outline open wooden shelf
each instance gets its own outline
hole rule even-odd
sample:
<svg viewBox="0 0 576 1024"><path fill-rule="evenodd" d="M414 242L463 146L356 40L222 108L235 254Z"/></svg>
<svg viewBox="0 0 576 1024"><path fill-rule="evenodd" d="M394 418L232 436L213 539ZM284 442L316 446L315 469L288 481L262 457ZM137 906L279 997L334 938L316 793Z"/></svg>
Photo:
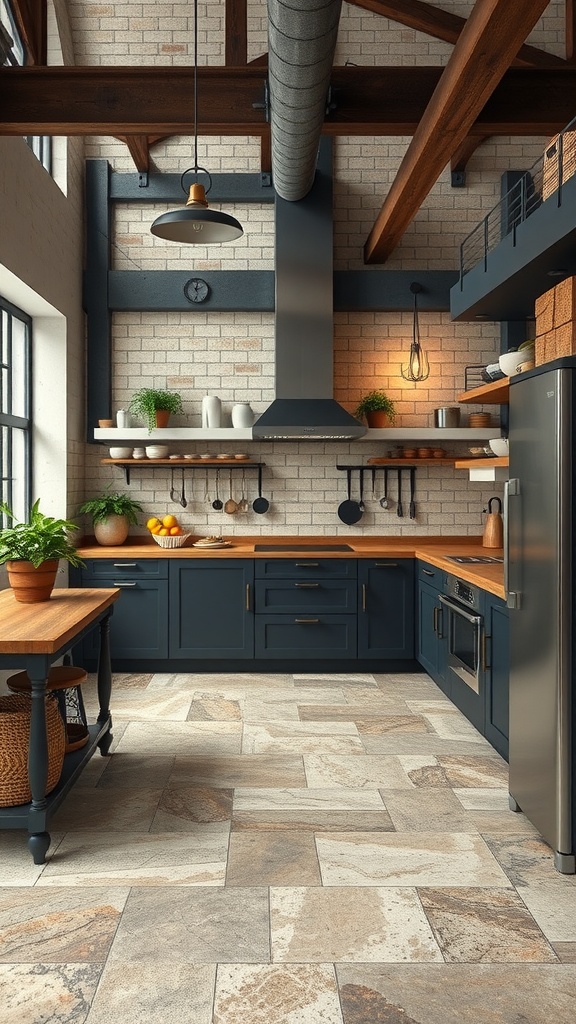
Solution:
<svg viewBox="0 0 576 1024"><path fill-rule="evenodd" d="M454 464L455 469L467 469L490 468L505 468L509 466L509 457L487 457L485 458L476 458L460 460L456 460Z"/></svg>
<svg viewBox="0 0 576 1024"><path fill-rule="evenodd" d="M509 376L496 381L490 382L464 392L457 397L457 401L462 404L502 404L508 402L509 386Z"/></svg>

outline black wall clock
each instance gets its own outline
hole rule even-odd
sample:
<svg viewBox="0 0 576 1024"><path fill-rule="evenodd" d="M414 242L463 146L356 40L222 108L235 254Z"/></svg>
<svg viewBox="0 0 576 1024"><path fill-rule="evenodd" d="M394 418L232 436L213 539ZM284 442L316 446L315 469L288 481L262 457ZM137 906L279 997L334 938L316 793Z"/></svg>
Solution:
<svg viewBox="0 0 576 1024"><path fill-rule="evenodd" d="M184 294L189 301L196 303L204 302L208 297L210 293L210 288L206 281L198 278L191 278L186 283L184 287Z"/></svg>

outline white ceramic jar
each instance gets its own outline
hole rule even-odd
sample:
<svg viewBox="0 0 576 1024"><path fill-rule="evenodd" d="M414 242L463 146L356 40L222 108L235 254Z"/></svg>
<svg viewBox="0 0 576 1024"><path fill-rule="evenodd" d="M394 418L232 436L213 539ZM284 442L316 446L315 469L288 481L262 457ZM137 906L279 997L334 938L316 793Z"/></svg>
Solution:
<svg viewBox="0 0 576 1024"><path fill-rule="evenodd" d="M254 414L249 403L238 403L233 406L231 415L232 421L232 426L235 428L247 428L252 426L254 421Z"/></svg>
<svg viewBox="0 0 576 1024"><path fill-rule="evenodd" d="M202 405L202 427L212 429L221 427L221 400L216 396L207 395L203 398Z"/></svg>

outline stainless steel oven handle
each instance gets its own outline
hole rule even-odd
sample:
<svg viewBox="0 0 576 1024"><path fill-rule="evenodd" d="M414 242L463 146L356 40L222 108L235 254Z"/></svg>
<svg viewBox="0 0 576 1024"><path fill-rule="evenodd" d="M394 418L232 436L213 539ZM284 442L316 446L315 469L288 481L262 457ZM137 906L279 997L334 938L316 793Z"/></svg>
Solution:
<svg viewBox="0 0 576 1024"><path fill-rule="evenodd" d="M445 606L451 611L459 615L475 626L482 622L482 616L478 615L473 615L469 613L459 605L451 601L442 595L439 595L439 600L441 604Z"/></svg>

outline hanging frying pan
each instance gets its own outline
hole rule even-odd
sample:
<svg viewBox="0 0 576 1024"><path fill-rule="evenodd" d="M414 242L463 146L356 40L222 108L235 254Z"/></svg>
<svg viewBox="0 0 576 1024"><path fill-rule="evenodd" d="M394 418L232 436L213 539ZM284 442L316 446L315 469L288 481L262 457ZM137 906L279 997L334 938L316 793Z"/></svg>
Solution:
<svg viewBox="0 0 576 1024"><path fill-rule="evenodd" d="M359 521L362 516L362 511L358 502L351 499L351 468L346 469L347 477L347 499L340 503L338 510L338 516L342 522L348 525L352 525Z"/></svg>
<svg viewBox="0 0 576 1024"><path fill-rule="evenodd" d="M258 496L254 501L252 505L253 511L259 514L263 514L267 512L270 506L269 500L262 496L262 471L260 465L258 468Z"/></svg>

